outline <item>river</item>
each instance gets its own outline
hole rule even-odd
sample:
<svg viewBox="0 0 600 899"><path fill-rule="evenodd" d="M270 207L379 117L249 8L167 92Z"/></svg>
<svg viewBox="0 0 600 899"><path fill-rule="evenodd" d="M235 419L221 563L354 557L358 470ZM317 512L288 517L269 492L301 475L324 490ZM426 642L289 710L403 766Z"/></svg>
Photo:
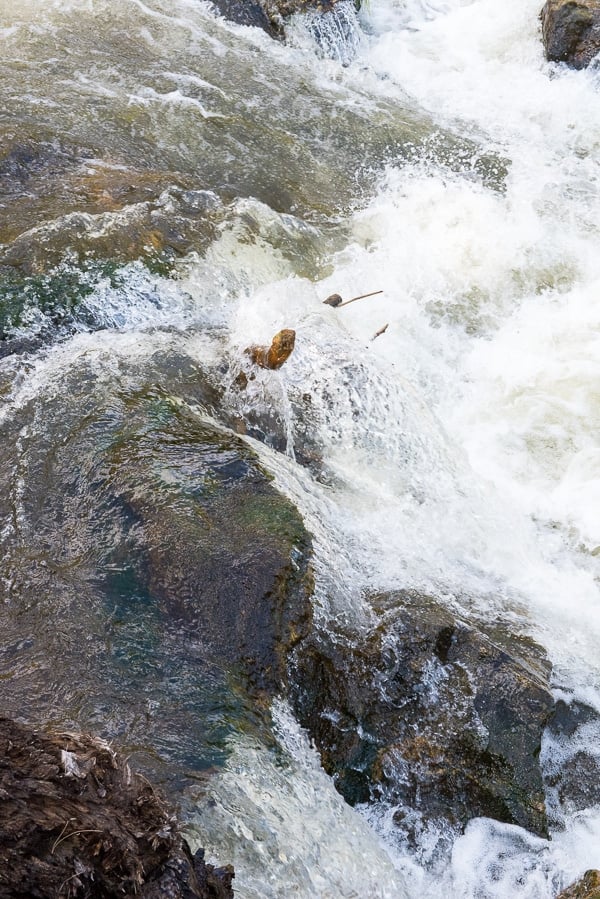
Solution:
<svg viewBox="0 0 600 899"><path fill-rule="evenodd" d="M600 252L600 68L577 72L544 62L537 0L369 0L358 14L345 4L341 26L296 21L281 44L257 29L227 23L201 0L1 0L0 326L6 339L24 341L27 351L0 358L2 592L19 612L6 632L3 671L7 711L77 721L111 736L144 730L143 716L122 711L144 682L144 703L174 702L173 721L206 713L215 727L202 767L216 766L217 774L186 792L190 817L211 857L236 865L236 894L246 899L432 896L460 899L549 899L589 867L599 867L599 808L564 809L549 841L482 817L471 822L443 861L434 862L435 834L414 850L399 841L385 806L346 807L284 701L272 709L279 756L237 721L248 720L215 679L212 693L195 697L197 668L178 654L177 633L167 635L149 660L135 620L145 620L143 598L137 597L119 638L135 645L137 679L113 686L113 702L99 707L90 683L115 676L92 652L84 685L53 677L98 623L80 597L96 597L95 575L105 556L90 549L105 511L90 508L84 535L78 494L53 514L60 485L48 477L48 452L58 459L68 436L84 426L95 402L105 402L109 419L113 390L176 382L174 369L239 357L250 343L267 343L279 328L296 329L296 350L279 372L260 372L243 402L274 409L285 429L285 446L273 448L247 437L282 491L295 502L314 538L317 620L361 629L369 592L411 587L476 609L481 617L510 616L544 647L552 663L554 693L600 712ZM304 432L296 397L311 395L310 436L323 452L320 474L299 464ZM541 763L550 772L579 747L546 738ZM37 595L60 578L62 601L48 618L37 608ZM599 728L593 719L577 736L590 756L600 755ZM345 298L382 291L338 310L322 303L334 291ZM190 758L175 734L164 750ZM28 655L28 628L40 645ZM168 678L163 676L168 659L178 659ZM94 467L92 451L76 463Z"/></svg>

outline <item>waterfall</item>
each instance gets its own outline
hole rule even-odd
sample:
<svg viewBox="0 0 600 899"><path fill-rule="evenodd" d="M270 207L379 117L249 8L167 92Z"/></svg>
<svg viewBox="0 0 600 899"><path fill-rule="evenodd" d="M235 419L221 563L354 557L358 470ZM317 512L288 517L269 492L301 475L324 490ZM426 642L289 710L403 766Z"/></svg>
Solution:
<svg viewBox="0 0 600 899"><path fill-rule="evenodd" d="M337 0L329 11L309 11L295 16L288 29L290 43L298 45L311 47L322 57L332 59L346 67L355 59L360 49L362 33L355 5L351 0Z"/></svg>

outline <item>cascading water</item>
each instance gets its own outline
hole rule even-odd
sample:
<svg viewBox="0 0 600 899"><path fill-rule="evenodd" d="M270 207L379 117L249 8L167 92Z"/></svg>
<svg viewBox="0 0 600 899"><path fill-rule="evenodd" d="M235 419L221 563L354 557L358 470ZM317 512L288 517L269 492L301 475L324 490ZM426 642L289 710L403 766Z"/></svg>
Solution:
<svg viewBox="0 0 600 899"><path fill-rule="evenodd" d="M200 708L220 735L198 752L221 770L199 788L184 787L189 828L219 861L234 861L240 897L444 897L549 899L589 867L599 867L600 814L594 802L563 803L553 777L581 751L597 758L600 732L594 713L574 732L546 732L541 755L552 825L550 841L487 818L474 819L441 858L433 830L414 848L399 839L392 808L383 801L351 809L339 796L285 702L275 703L270 744L217 672L201 670L211 689L196 701L197 667L179 657L176 631L150 650L147 635L156 626L139 595L131 613L118 610L127 584L114 589L118 652L139 609L144 628L134 634L137 670L102 706L94 706L92 679L113 677L101 656L90 658L85 684L46 683L42 656L26 654L37 641L51 658L68 661L74 646L101 625L94 615L100 551L94 547L95 512L74 489L64 518L52 519L52 488L44 473L102 403L104 422L117 415L113 393L161 387L197 417L206 414L181 373L206 368L216 374L230 421L269 412L282 439L268 445L247 436L281 490L295 502L315 540L315 618L322 629L340 623L359 636L373 617L368 594L407 587L431 593L483 619L508 618L544 647L552 663L555 697L600 714L599 467L600 272L598 203L600 127L598 70L574 72L543 62L536 0L373 1L357 15L341 2L335 20L319 18L294 26L287 46L254 29L227 24L197 0L57 0L48 4L0 2L2 57L0 269L3 336L28 353L0 358L2 584L6 608L23 596L14 630L7 625L4 668L8 713L24 706L96 728L109 719L115 737L129 728L142 741L144 715L174 703L177 724ZM234 384L247 345L265 343L283 326L296 329L296 350L280 372L259 371L243 393ZM48 624L36 611L38 592L61 579L67 599ZM384 292L338 310L321 303L333 291L348 297L373 290ZM193 728L185 744L165 738L165 749L190 760L198 735ZM36 503L56 528L39 534L28 517ZM118 710L122 688L132 706L128 717ZM75 610L82 594L91 602L79 619ZM90 536L78 531L78 516L90 522ZM177 675L167 676L170 658L177 658Z"/></svg>
<svg viewBox="0 0 600 899"><path fill-rule="evenodd" d="M347 67L356 57L360 48L362 34L355 5L349 0L337 0L332 9L326 13L315 11L296 15L288 27L286 33L289 44L312 47L318 54L337 61Z"/></svg>

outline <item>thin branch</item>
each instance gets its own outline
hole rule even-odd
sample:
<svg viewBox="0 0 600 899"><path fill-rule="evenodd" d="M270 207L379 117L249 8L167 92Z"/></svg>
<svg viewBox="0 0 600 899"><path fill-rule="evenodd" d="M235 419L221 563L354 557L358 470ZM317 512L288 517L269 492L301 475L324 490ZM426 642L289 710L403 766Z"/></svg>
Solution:
<svg viewBox="0 0 600 899"><path fill-rule="evenodd" d="M51 854L53 854L56 847L60 841L68 826L70 822L76 819L71 817L66 820L66 821L51 851Z"/></svg>
<svg viewBox="0 0 600 899"><path fill-rule="evenodd" d="M344 303L339 304L337 308L341 308L360 299L376 295L381 294L385 291L382 290L376 291L361 295L348 300L343 302Z"/></svg>
<svg viewBox="0 0 600 899"><path fill-rule="evenodd" d="M79 875L76 872L65 880L63 882L60 886L57 893L57 896L61 896L60 895L63 889L71 880L76 879Z"/></svg>
<svg viewBox="0 0 600 899"><path fill-rule="evenodd" d="M73 836L74 836L86 833L100 833L104 832L100 829L87 829L77 830L62 836L62 833L64 833L64 827L61 834L52 847L51 854L53 854L58 845Z"/></svg>

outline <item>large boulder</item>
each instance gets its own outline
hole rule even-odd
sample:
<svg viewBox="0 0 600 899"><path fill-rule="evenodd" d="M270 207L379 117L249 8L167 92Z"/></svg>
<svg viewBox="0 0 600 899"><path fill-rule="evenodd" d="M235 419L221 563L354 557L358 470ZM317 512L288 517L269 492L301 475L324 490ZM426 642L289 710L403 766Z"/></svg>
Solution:
<svg viewBox="0 0 600 899"><path fill-rule="evenodd" d="M10 599L0 609L6 663L3 696L3 713L16 717L25 706L32 722L63 721L66 727L92 731L135 754L136 764L178 794L190 772L205 772L222 764L228 753L228 736L241 729L269 740L268 699L286 684L286 659L295 643L309 632L311 617L311 539L295 506L281 494L249 445L203 413L213 398L210 386L197 384L195 409L161 386L199 372L182 372L179 357L157 355L154 368L140 369L140 362L122 360L119 376L99 376L94 355L77 357L75 367L4 420L0 448L0 511L3 521L9 521L15 474L23 464L27 472L19 503L19 521L3 530L0 576L10 587Z"/></svg>
<svg viewBox="0 0 600 899"><path fill-rule="evenodd" d="M312 579L309 566L311 542L297 509L277 491L250 448L239 437L189 413L173 399L152 391L132 412L109 451L114 480L110 488L134 523L141 555L140 577L168 614L192 628L206 656L243 673L254 688L276 692L286 680L286 658L293 646L308 633L311 617Z"/></svg>
<svg viewBox="0 0 600 899"><path fill-rule="evenodd" d="M59 895L76 899L104 899L111 896L137 896L141 899L233 899L233 868L216 868L205 864L202 849L193 857L178 829L175 817L147 779L131 771L126 761L101 740L82 734L45 734L3 717L0 724L0 898L5 899L53 899Z"/></svg>
<svg viewBox="0 0 600 899"><path fill-rule="evenodd" d="M381 799L413 813L404 820L400 810L394 819L410 841L429 822L457 830L471 818L482 815L522 826L539 835L547 836L543 783L538 762L542 733L554 706L548 683L550 667L540 647L526 638L517 638L498 627L486 633L462 619L432 598L404 591L373 599L381 617L379 625L354 644L343 635L315 635L303 643L296 659L297 685L293 699L301 722L309 731L319 749L325 769L334 776L338 789L350 803Z"/></svg>
<svg viewBox="0 0 600 899"><path fill-rule="evenodd" d="M563 62L578 70L587 66L600 50L600 0L547 0L542 10L541 14L543 41L548 61Z"/></svg>

